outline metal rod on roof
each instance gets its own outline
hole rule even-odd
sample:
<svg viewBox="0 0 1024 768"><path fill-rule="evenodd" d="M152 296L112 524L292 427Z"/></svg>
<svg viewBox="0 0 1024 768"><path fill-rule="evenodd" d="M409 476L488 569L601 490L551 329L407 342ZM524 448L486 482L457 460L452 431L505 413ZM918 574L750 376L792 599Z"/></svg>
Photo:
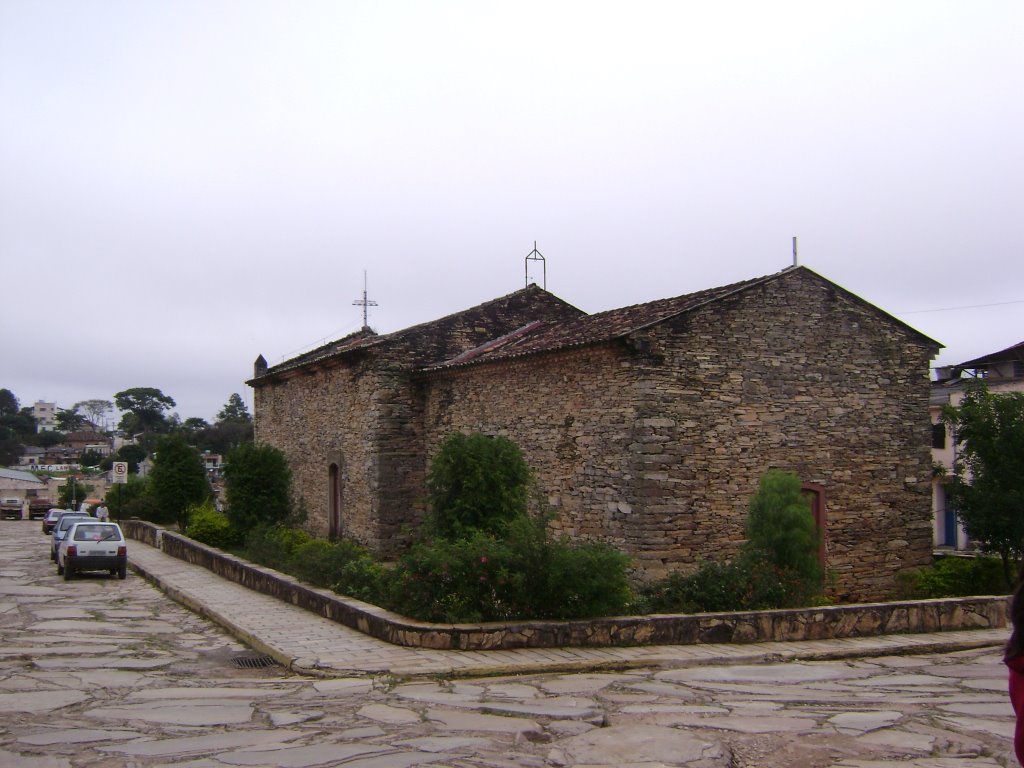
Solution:
<svg viewBox="0 0 1024 768"><path fill-rule="evenodd" d="M525 273L525 284L527 288L530 284L529 269L529 261L540 261L542 265L542 288L546 289L546 261L542 254L537 250L537 243L535 239L534 244L534 248L532 252L526 256L524 263Z"/></svg>

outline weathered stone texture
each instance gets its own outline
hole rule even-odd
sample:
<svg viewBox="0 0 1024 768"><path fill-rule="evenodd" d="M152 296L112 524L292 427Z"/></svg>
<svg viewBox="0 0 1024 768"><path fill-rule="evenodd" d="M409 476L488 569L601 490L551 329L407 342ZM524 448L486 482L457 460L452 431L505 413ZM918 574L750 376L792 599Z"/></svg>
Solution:
<svg viewBox="0 0 1024 768"><path fill-rule="evenodd" d="M423 506L425 464L420 410L422 400L410 372L431 362L450 358L540 318L557 321L579 317L581 311L534 287L451 316L384 337L363 336L332 354L330 345L262 373L253 381L256 440L280 448L286 455L293 472L296 500L307 510L309 530L320 535L328 535L331 498L329 474L331 464L339 466L341 534L365 544L385 555L395 554L403 540L403 530L421 518Z"/></svg>
<svg viewBox="0 0 1024 768"><path fill-rule="evenodd" d="M760 477L769 467L790 470L825 493L827 565L834 575L833 593L842 600L878 599L892 595L897 571L930 562L930 527L927 378L931 347L877 311L815 280L795 273L784 281L773 282L636 334L629 341L431 374L425 393L428 454L447 433L456 430L506 435L521 446L557 516L554 528L575 538L602 539L624 549L650 577L735 553L742 540L747 505Z"/></svg>
<svg viewBox="0 0 1024 768"><path fill-rule="evenodd" d="M375 340L363 337L338 352L276 366L255 380L256 438L287 453L314 532L328 532L329 464L341 467L343 533L390 555L398 551L402 528L422 516L425 471L441 440L453 430L509 436L523 449L543 497L556 514L554 530L577 539L602 539L628 553L646 577L693 568L703 559L732 557L742 543L747 504L768 468L790 470L823 494L825 505L825 554L832 594L843 602L891 597L899 571L931 562L928 366L936 344L808 270L794 269L730 292L728 286L658 322L630 324L634 330L517 356L476 357L478 348L541 318L571 329L580 313L557 299L530 289L480 307Z"/></svg>

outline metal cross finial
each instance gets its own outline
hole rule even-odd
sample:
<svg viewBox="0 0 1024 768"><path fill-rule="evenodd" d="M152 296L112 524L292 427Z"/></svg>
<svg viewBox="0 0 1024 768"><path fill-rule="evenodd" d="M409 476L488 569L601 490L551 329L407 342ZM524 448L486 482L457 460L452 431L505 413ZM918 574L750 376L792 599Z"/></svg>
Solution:
<svg viewBox="0 0 1024 768"><path fill-rule="evenodd" d="M368 321L368 307L373 306L378 306L377 302L367 299L367 274L364 269L364 287L362 299L353 300L353 305L362 306L363 310L363 326L362 330L369 330Z"/></svg>
<svg viewBox="0 0 1024 768"><path fill-rule="evenodd" d="M534 248L532 252L525 257L525 267L526 287L530 285L529 268L529 261L540 261L543 267L542 274L542 288L546 289L546 261L543 255L537 250L537 242L534 240Z"/></svg>

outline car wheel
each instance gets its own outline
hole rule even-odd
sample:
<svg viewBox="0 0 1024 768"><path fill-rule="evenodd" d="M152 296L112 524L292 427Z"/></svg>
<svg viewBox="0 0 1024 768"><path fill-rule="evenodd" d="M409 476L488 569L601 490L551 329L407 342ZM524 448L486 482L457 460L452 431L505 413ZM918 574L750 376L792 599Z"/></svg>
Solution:
<svg viewBox="0 0 1024 768"><path fill-rule="evenodd" d="M72 570L70 566L65 566L63 574L64 581L69 581L73 574Z"/></svg>
<svg viewBox="0 0 1024 768"><path fill-rule="evenodd" d="M122 580L126 579L127 569L125 565L121 565L117 571L118 579Z"/></svg>
<svg viewBox="0 0 1024 768"><path fill-rule="evenodd" d="M61 566L58 561L57 568L57 574L58 576L63 575L65 570L63 566Z"/></svg>
<svg viewBox="0 0 1024 768"><path fill-rule="evenodd" d="M57 560L56 554L52 549L50 554L51 560L52 561L56 562Z"/></svg>

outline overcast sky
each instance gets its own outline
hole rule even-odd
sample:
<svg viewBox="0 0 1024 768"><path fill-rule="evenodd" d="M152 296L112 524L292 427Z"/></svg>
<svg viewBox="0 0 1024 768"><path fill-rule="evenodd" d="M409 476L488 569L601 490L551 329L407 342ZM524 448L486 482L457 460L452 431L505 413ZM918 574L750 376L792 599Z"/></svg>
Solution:
<svg viewBox="0 0 1024 768"><path fill-rule="evenodd" d="M257 354L273 363L360 328L364 269L368 277L371 327L387 333L513 292L525 285L524 259L536 242L547 263L547 289L588 313L673 296L779 271L792 263L792 236L799 236L799 261L946 345L937 364L959 362L1024 341L1024 4L1020 0L803 2L441 2L234 0L0 0L0 383L27 405L43 398L64 407L133 387L156 387L177 400L179 416L212 419L234 391L253 406L248 380Z"/></svg>

